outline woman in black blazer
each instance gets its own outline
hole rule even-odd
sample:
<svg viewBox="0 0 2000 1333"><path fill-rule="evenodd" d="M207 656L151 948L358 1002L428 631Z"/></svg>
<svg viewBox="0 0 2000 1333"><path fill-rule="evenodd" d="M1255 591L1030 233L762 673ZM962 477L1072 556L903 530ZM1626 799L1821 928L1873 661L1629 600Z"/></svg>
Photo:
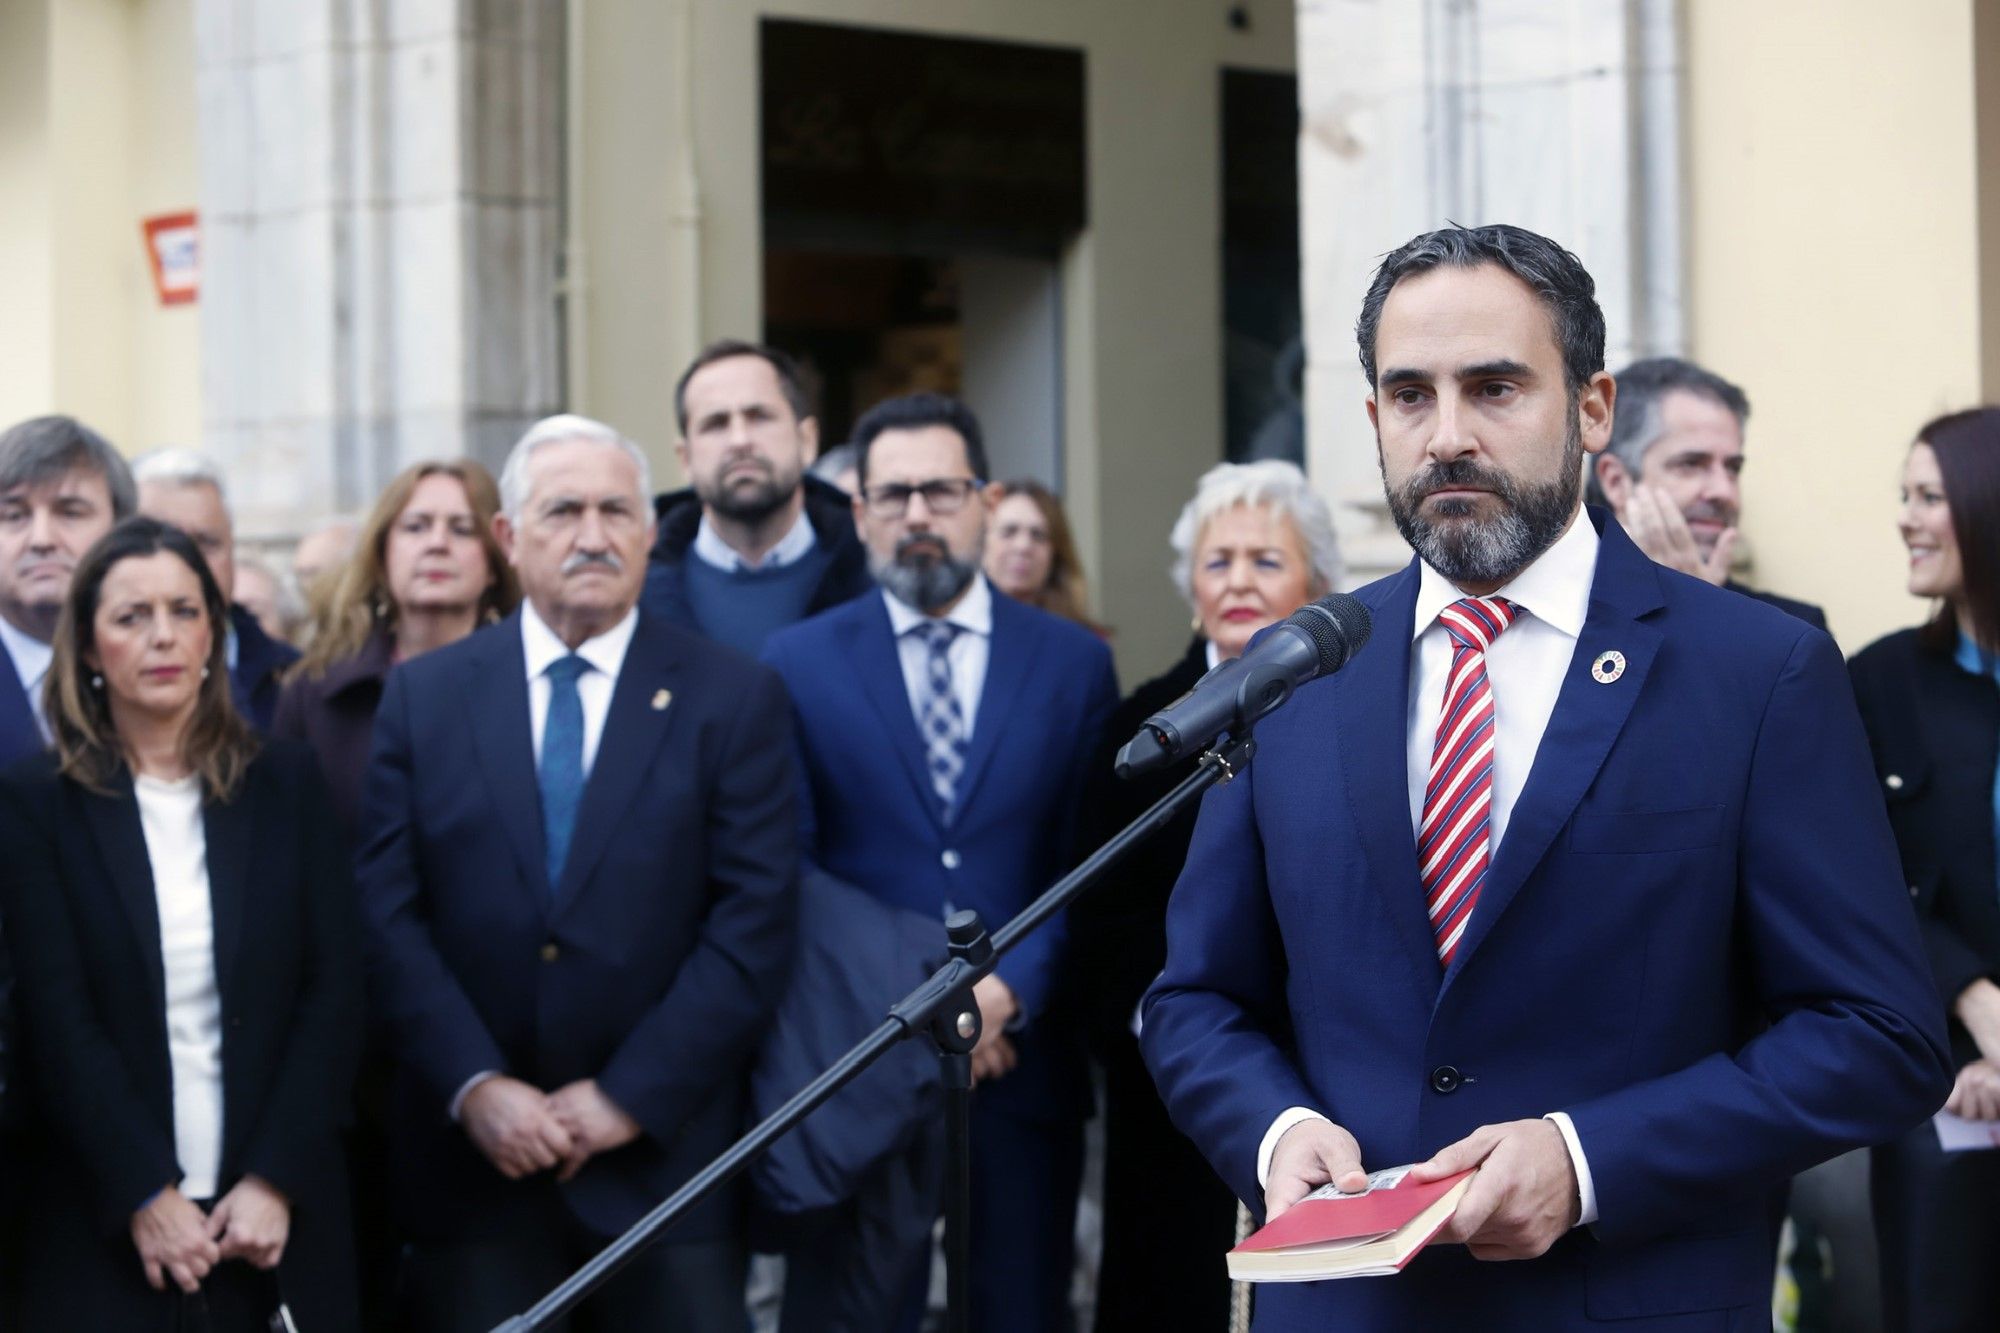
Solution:
<svg viewBox="0 0 2000 1333"><path fill-rule="evenodd" d="M358 1051L361 975L357 917L345 850L309 753L278 743L262 748L230 706L222 595L194 545L175 528L138 518L118 525L76 567L45 689L55 748L0 777L0 842L9 852L1 875L23 1045L14 1071L31 1109L28 1189L36 1220L26 1240L23 1323L29 1329L264 1331L282 1299L304 1333L354 1328L355 1312L338 1125Z"/></svg>
<svg viewBox="0 0 2000 1333"><path fill-rule="evenodd" d="M1850 665L1911 894L1950 1027L1959 1073L1947 1110L1976 1121L2000 1121L2000 861L1996 861L1995 823L2000 821L2000 429L2000 409L1987 408L1940 418L1922 430L1905 463L1900 530L1909 555L1908 591L1940 600L1938 614L1921 628L1894 633L1862 650ZM1927 1123L1903 1139L1874 1151L1871 1186L1881 1257L1886 1326L1890 1330L1994 1329L2000 1320L2000 1150L1944 1153L1934 1128Z"/></svg>
<svg viewBox="0 0 2000 1333"><path fill-rule="evenodd" d="M1070 989L1105 1085L1104 1239L1095 1327L1105 1333L1144 1328L1220 1331L1229 1324L1231 1295L1224 1256L1235 1237L1237 1201L1190 1141L1173 1126L1142 1061L1134 1025L1141 998L1165 964L1165 909L1186 860L1196 818L1190 811L1135 850L1070 910ZM1108 722L1105 746L1091 769L1079 824L1080 854L1092 853L1193 772L1194 757L1127 783L1113 774L1114 754L1152 714L1176 700L1220 660L1239 656L1253 635L1329 590L1340 573L1330 514L1292 463L1221 464L1203 476L1172 531L1175 581L1195 612L1196 636L1177 665L1127 696Z"/></svg>

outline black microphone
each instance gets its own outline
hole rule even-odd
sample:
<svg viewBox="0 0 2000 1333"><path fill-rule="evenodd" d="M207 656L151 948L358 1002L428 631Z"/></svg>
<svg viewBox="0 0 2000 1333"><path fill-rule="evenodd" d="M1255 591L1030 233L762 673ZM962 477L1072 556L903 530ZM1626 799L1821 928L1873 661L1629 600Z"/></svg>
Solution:
<svg viewBox="0 0 2000 1333"><path fill-rule="evenodd" d="M1146 720L1141 729L1118 753L1115 766L1119 777L1127 779L1200 752L1222 732L1238 732L1285 703L1298 685L1339 670L1369 639L1372 619L1366 607L1353 596L1336 592L1303 607L1282 622L1261 633L1243 657L1222 662L1201 678L1190 691Z"/></svg>

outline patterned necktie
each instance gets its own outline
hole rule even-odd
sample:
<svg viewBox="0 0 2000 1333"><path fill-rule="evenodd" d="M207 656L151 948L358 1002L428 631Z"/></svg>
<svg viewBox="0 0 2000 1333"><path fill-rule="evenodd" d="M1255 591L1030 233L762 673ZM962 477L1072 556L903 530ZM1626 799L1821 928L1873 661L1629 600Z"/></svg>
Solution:
<svg viewBox="0 0 2000 1333"><path fill-rule="evenodd" d="M928 620L910 630L927 648L924 688L917 711L919 729L925 744L927 769L946 824L952 821L957 784L965 766L966 731L963 713L953 685L949 650L961 628L947 621Z"/></svg>
<svg viewBox="0 0 2000 1333"><path fill-rule="evenodd" d="M547 875L551 895L556 891L567 857L584 783L583 760L584 726L578 679L591 665L574 653L554 661L546 670L550 691L538 772L545 837Z"/></svg>
<svg viewBox="0 0 2000 1333"><path fill-rule="evenodd" d="M1452 639L1452 658L1434 745L1418 839L1420 871L1441 966L1449 967L1478 899L1489 864L1489 835L1495 722L1493 698L1486 669L1485 652L1514 619L1519 608L1501 598L1466 598L1449 605L1438 618Z"/></svg>

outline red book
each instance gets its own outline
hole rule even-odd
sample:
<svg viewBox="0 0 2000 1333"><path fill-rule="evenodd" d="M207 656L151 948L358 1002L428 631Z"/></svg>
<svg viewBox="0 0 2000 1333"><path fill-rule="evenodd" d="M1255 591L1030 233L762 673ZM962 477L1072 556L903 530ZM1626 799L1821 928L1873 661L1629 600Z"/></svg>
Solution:
<svg viewBox="0 0 2000 1333"><path fill-rule="evenodd" d="M1409 1166L1372 1173L1362 1192L1344 1194L1329 1184L1318 1189L1228 1253L1230 1278L1240 1281L1308 1281L1395 1273L1436 1236L1453 1214L1474 1173L1469 1171L1424 1184L1408 1180Z"/></svg>

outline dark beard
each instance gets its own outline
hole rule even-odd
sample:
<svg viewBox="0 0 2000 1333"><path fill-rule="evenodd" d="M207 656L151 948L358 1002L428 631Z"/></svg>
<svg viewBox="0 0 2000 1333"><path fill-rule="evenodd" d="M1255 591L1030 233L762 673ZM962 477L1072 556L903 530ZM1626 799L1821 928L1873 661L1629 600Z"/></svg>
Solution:
<svg viewBox="0 0 2000 1333"><path fill-rule="evenodd" d="M977 561L954 559L941 537L910 535L900 540L894 557L886 562L878 560L871 551L869 559L871 572L880 585L905 604L927 613L935 611L953 602L969 585L978 572ZM908 555L909 550L918 543L935 544L944 554Z"/></svg>
<svg viewBox="0 0 2000 1333"><path fill-rule="evenodd" d="M704 505L720 515L749 527L755 527L768 519L789 503L799 489L800 477L796 474L787 477L768 471L753 481L739 481L734 485L717 484L696 487L697 495Z"/></svg>
<svg viewBox="0 0 2000 1333"><path fill-rule="evenodd" d="M1582 487L1582 445L1579 421L1571 411L1562 460L1554 481L1527 487L1506 474L1463 458L1430 466L1397 488L1384 488L1397 529L1425 563L1456 585L1502 585L1530 565L1562 535L1577 507ZM1443 522L1424 517L1422 502L1437 490L1472 486L1491 491L1502 509L1493 519L1474 519L1472 503L1451 501L1442 506Z"/></svg>

